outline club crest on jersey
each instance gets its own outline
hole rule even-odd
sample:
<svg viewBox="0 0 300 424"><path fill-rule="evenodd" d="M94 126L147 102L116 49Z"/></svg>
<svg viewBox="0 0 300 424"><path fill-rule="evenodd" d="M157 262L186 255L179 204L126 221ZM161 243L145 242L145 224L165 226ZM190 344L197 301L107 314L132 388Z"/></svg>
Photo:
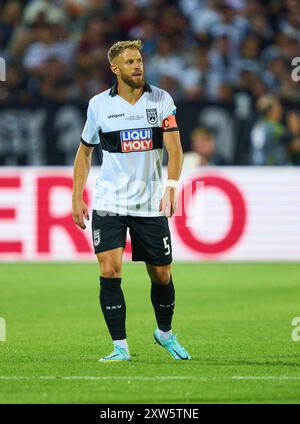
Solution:
<svg viewBox="0 0 300 424"><path fill-rule="evenodd" d="M101 239L100 238L100 229L97 229L93 231L93 237L94 247L97 247L100 243Z"/></svg>
<svg viewBox="0 0 300 424"><path fill-rule="evenodd" d="M151 150L153 147L152 129L145 129L125 130L120 132L122 152L126 153L129 152L140 151Z"/></svg>
<svg viewBox="0 0 300 424"><path fill-rule="evenodd" d="M158 121L157 110L155 109L146 109L147 118L148 122L152 125L156 124Z"/></svg>

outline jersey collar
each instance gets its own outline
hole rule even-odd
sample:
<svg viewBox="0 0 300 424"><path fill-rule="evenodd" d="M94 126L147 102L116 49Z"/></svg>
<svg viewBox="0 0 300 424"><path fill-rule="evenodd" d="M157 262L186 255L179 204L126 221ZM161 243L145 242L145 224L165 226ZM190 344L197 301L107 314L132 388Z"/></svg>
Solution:
<svg viewBox="0 0 300 424"><path fill-rule="evenodd" d="M118 83L116 82L111 88L109 94L112 97L116 96L118 93ZM152 90L149 84L145 82L143 89L143 93L146 92L152 92Z"/></svg>

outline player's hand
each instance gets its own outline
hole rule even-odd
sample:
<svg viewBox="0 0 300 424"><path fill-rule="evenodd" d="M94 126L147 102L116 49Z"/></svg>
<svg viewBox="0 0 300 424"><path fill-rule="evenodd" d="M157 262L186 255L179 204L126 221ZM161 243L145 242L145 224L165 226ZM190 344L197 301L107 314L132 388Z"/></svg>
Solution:
<svg viewBox="0 0 300 424"><path fill-rule="evenodd" d="M177 189L172 187L166 187L164 194L160 202L160 206L159 211L162 211L168 218L172 217L175 213L177 208Z"/></svg>
<svg viewBox="0 0 300 424"><path fill-rule="evenodd" d="M84 222L84 218L89 221L89 215L87 207L85 203L82 199L74 199L73 197L72 202L72 214L73 220L77 226L78 225L81 229L85 230L86 226Z"/></svg>

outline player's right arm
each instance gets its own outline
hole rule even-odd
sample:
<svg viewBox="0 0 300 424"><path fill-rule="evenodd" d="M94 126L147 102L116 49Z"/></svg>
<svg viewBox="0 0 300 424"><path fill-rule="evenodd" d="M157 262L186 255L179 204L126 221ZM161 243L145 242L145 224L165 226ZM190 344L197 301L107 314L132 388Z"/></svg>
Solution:
<svg viewBox="0 0 300 424"><path fill-rule="evenodd" d="M82 229L87 228L84 222L84 218L89 220L88 210L83 198L83 194L91 166L92 153L95 145L99 144L100 140L98 134L99 125L98 124L97 111L95 107L95 101L92 99L89 103L87 111L87 118L81 137L81 142L76 154L73 172L73 184L72 207L72 214L74 222Z"/></svg>
<svg viewBox="0 0 300 424"><path fill-rule="evenodd" d="M94 147L87 146L82 143L80 143L75 159L73 171L73 183L72 206L72 215L74 222L81 228L85 230L86 226L84 222L84 218L89 220L89 216L87 207L83 199L83 194L87 179L90 171L92 154Z"/></svg>

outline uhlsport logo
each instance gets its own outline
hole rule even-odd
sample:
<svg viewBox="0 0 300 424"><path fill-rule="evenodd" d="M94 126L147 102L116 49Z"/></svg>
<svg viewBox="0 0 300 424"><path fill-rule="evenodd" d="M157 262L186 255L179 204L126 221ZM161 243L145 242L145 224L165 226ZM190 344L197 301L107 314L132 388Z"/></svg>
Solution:
<svg viewBox="0 0 300 424"><path fill-rule="evenodd" d="M130 152L150 150L153 148L152 129L137 129L135 130L129 130L121 131L120 135L121 139L121 144L122 152Z"/></svg>
<svg viewBox="0 0 300 424"><path fill-rule="evenodd" d="M117 118L125 116L125 113L121 113L117 114L111 114L107 116L108 119L115 118Z"/></svg>

